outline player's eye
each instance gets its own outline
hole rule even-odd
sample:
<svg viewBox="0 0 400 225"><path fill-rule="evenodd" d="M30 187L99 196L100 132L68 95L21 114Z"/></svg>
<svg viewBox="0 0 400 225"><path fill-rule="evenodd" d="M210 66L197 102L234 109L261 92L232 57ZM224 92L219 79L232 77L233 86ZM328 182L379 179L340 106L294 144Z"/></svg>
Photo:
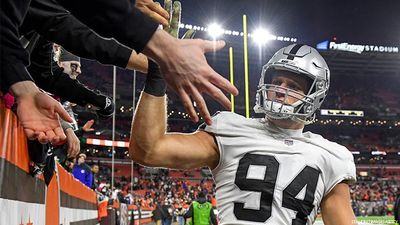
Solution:
<svg viewBox="0 0 400 225"><path fill-rule="evenodd" d="M271 84L272 82L273 85L277 85L278 86L282 84L283 83L279 80L276 79L272 80Z"/></svg>
<svg viewBox="0 0 400 225"><path fill-rule="evenodd" d="M296 91L300 91L301 90L300 86L294 84L290 84L289 86L288 84L288 88L289 88Z"/></svg>

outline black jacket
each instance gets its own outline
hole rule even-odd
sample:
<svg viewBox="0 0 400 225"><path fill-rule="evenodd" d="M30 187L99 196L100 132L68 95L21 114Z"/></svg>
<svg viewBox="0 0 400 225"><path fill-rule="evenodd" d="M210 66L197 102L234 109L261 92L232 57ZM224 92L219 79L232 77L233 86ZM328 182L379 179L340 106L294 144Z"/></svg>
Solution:
<svg viewBox="0 0 400 225"><path fill-rule="evenodd" d="M125 68L128 62L132 49L125 46L110 38L106 39L100 36L76 18L56 2L53 0L33 0L31 3L24 21L20 29L20 34L25 35L34 31L38 33L47 40L59 44L72 53L81 57L96 60L104 64L110 64Z"/></svg>
<svg viewBox="0 0 400 225"><path fill-rule="evenodd" d="M43 38L40 37L31 52L31 64L28 68L29 73L31 74L36 83L40 88L57 96L64 100L66 100L77 104L81 106L86 106L87 104L91 104L101 109L105 107L106 99L107 97L98 91L89 89L77 80L73 80L68 75L64 73L62 68L52 64L52 44ZM90 44L96 50L96 44Z"/></svg>
<svg viewBox="0 0 400 225"><path fill-rule="evenodd" d="M158 204L156 207L152 212L153 216L153 220L155 221L162 220L162 215L161 208Z"/></svg>
<svg viewBox="0 0 400 225"><path fill-rule="evenodd" d="M81 21L90 27L99 34L105 37L112 37L124 44L134 49L138 52L142 51L145 46L157 28L158 25L134 7L134 4L128 0L88 0L84 1L76 0L59 0L60 3ZM26 50L24 49L19 40L20 36L20 27L27 13L30 2L29 0L20 1L10 0L1 0L0 7L0 84L2 91L7 91L11 85L17 82L27 80L32 80L26 68L29 63L29 56ZM42 0L45 3L50 0Z"/></svg>

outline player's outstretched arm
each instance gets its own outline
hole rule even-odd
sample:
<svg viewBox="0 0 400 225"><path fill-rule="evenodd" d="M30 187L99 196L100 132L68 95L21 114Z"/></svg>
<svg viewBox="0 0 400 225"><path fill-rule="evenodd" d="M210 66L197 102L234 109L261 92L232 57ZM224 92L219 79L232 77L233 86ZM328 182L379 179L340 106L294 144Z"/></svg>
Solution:
<svg viewBox="0 0 400 225"><path fill-rule="evenodd" d="M325 196L321 204L321 209L323 221L325 225L357 225L357 221L352 210L350 202L350 192L348 184L344 183L338 183L327 196Z"/></svg>
<svg viewBox="0 0 400 225"><path fill-rule="evenodd" d="M166 133L166 98L165 94L166 88L166 82L162 76L157 64L149 60L148 73L144 90L138 103L137 109L133 116L129 151L132 159L144 165L157 167L180 168L184 169L195 168L203 166L215 167L219 159L217 147L212 136L210 134L201 131L190 134L174 133Z"/></svg>
<svg viewBox="0 0 400 225"><path fill-rule="evenodd" d="M207 133L202 131L189 134L177 133L166 133L166 96L159 97L151 95L143 91L133 118L131 133L129 151L131 159L146 166L174 168L179 169L188 169L206 166L213 168L217 165L219 158L217 147L212 136Z"/></svg>
<svg viewBox="0 0 400 225"><path fill-rule="evenodd" d="M166 83L156 63L147 60L132 60L137 62L141 62L142 66L148 73L146 80L146 86L139 101L137 109L133 117L129 151L132 159L144 165L149 166L176 168L194 168L202 166L208 166L214 168L218 162L219 157L217 147L212 136L205 132L197 132L190 134L183 134L179 133L169 134L166 133L166 96L165 98ZM169 25L163 28L173 37L177 39L179 32L179 26L181 14L181 2L175 1L172 5L172 1L166 0L164 8L172 15ZM185 33L184 38L191 38L194 34L193 29ZM204 106L199 106L199 108L204 110ZM142 54L138 54L136 58Z"/></svg>
<svg viewBox="0 0 400 225"><path fill-rule="evenodd" d="M204 100L202 94L205 93L211 96L228 109L231 105L228 99L220 89L222 89L236 95L238 94L237 89L221 76L212 69L207 63L204 53L217 50L221 48L226 44L222 41L214 42L197 39L198 40L190 40L194 34L194 30L185 33L183 40L178 40L180 19L181 19L181 4L178 0L172 4L172 0L166 0L164 8L171 16L168 26L164 26L164 31L160 30L156 31L151 40L143 52L148 56L159 63L162 69L164 77L170 88L176 92L180 97L186 110L189 114L193 121L197 122L199 118L190 99L196 102L197 108L207 124L211 125L211 117ZM146 59L143 55L132 52L126 68L139 70L143 72L147 71L147 63Z"/></svg>

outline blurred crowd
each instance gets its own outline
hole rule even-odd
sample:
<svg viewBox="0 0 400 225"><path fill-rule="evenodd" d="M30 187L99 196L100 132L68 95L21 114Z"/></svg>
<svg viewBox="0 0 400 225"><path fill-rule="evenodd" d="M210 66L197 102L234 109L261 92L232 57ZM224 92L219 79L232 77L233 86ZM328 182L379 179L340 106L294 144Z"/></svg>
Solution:
<svg viewBox="0 0 400 225"><path fill-rule="evenodd" d="M137 164L134 165L135 174L132 181L129 176L118 176L114 178L114 189L111 188L111 168L108 166L98 166L98 164L94 164L90 167L93 174L93 182L91 187L98 193L100 201L105 198L110 199L110 204L114 201L132 205L143 210L159 210L164 211L159 215L170 215L172 220L176 219L178 210L183 214L200 193L204 194L209 202L215 207L216 206L215 191L215 186L211 177L205 174L200 172L204 169L196 171L179 171L164 169L151 169L145 168ZM356 183L350 186L350 191L353 210L357 216L388 216L393 215L393 210L397 195L400 194L400 181L389 177L378 177L374 172L364 176L358 176Z"/></svg>
<svg viewBox="0 0 400 225"><path fill-rule="evenodd" d="M353 209L356 216L372 216L370 215L379 216L389 216L393 215L393 210L395 203L397 195L400 194L400 187L399 189L400 182L397 180L375 180L371 177L367 177L370 179L364 179L360 180L355 184L351 186L351 196Z"/></svg>

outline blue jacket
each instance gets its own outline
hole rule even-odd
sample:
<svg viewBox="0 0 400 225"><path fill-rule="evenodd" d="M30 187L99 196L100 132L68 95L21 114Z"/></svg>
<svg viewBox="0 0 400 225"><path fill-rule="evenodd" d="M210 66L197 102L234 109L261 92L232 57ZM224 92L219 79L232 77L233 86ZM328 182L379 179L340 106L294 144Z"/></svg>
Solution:
<svg viewBox="0 0 400 225"><path fill-rule="evenodd" d="M93 175L91 171L89 166L87 164L83 163L84 164L78 165L77 164L73 167L72 172L73 176L87 186L87 187L92 188Z"/></svg>

